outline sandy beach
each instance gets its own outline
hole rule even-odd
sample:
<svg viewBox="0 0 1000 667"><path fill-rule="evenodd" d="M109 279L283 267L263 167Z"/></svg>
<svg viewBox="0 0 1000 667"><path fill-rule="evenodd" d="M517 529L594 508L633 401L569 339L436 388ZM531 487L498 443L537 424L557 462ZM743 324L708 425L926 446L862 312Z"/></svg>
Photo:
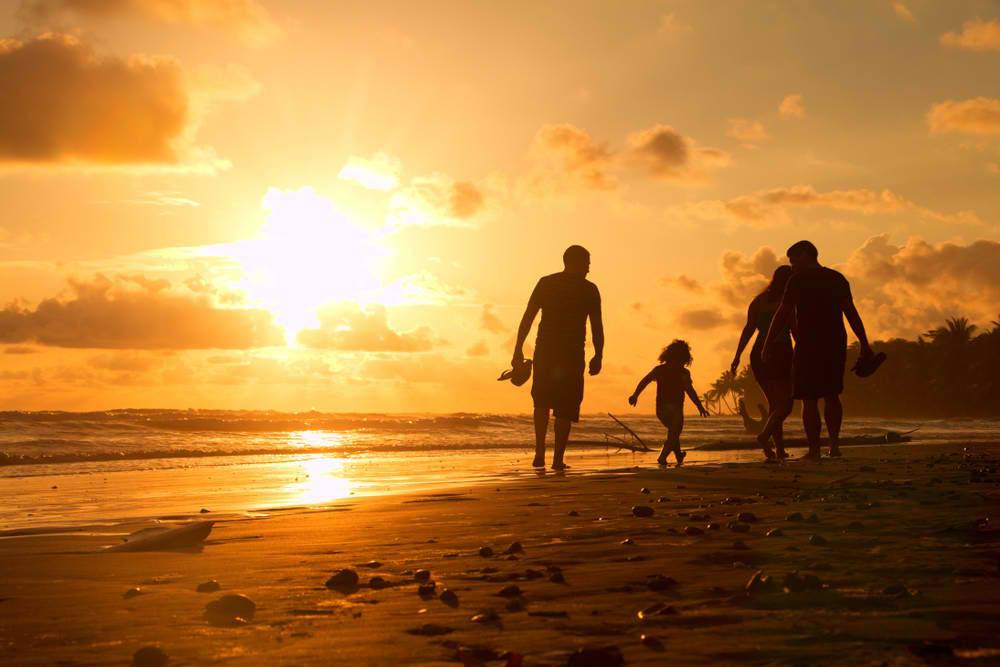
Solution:
<svg viewBox="0 0 1000 667"><path fill-rule="evenodd" d="M338 501L322 508L289 508L249 516L207 514L163 519L162 526L207 519L219 521L201 551L105 553L121 536L93 532L0 539L0 660L5 664L128 664L138 649L155 644L169 656L170 664L528 665L615 664L617 650L626 664L920 664L941 659L969 665L1000 662L1000 564L995 513L1000 504L1000 443L970 447L913 445L852 448L848 458L817 463L696 465L663 470L649 464L599 473L552 474L463 490ZM203 614L206 604L226 594L244 594L257 605L248 623L211 624ZM326 581L343 568L358 573L359 587L332 590ZM419 593L421 570L428 570L434 586ZM197 593L197 585L215 579L221 590ZM582 652L587 649L606 649L590 663ZM148 521L126 527L131 530L155 525Z"/></svg>

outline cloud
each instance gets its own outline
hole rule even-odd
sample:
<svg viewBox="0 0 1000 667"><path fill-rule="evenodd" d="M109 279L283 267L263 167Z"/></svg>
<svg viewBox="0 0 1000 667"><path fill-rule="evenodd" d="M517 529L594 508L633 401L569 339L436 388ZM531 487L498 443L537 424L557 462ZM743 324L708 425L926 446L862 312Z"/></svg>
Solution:
<svg viewBox="0 0 1000 667"><path fill-rule="evenodd" d="M789 94L784 97L779 105L778 110L780 117L784 119L799 119L805 117L804 97L800 94Z"/></svg>
<svg viewBox="0 0 1000 667"><path fill-rule="evenodd" d="M890 3L893 10L897 17L911 23L915 23L916 21L915 17L905 3L901 0L890 0Z"/></svg>
<svg viewBox="0 0 1000 667"><path fill-rule="evenodd" d="M396 189L400 182L399 175L403 166L399 159L385 153L380 152L369 158L350 156L338 174L338 178L372 190L386 192Z"/></svg>
<svg viewBox="0 0 1000 667"><path fill-rule="evenodd" d="M931 133L960 132L974 134L995 134L1000 133L1000 99L996 99L984 97L977 97L961 101L950 100L934 105L927 114L927 120Z"/></svg>
<svg viewBox="0 0 1000 667"><path fill-rule="evenodd" d="M281 31L263 5L256 0L22 0L20 15L33 23L56 21L68 16L104 20L122 17L135 17L167 24L180 24L203 28L230 32L254 43L268 43L281 35Z"/></svg>
<svg viewBox="0 0 1000 667"><path fill-rule="evenodd" d="M399 333L389 327L385 305L373 305L364 310L356 304L342 303L327 307L319 312L320 328L302 330L298 336L299 343L309 348L348 351L384 352L418 352L432 349L437 343L428 327L422 327Z"/></svg>
<svg viewBox="0 0 1000 667"><path fill-rule="evenodd" d="M748 256L738 252L728 251L723 254L720 265L722 280L711 286L711 290L724 304L739 309L744 309L751 300L760 293L768 283L775 269L785 261L778 259L774 250L768 247L761 247L752 254Z"/></svg>
<svg viewBox="0 0 1000 667"><path fill-rule="evenodd" d="M387 222L393 226L470 226L472 219L484 208L485 198L481 191L472 183L462 181L457 182L442 174L435 174L431 176L413 178L407 186L394 192L390 198Z"/></svg>
<svg viewBox="0 0 1000 667"><path fill-rule="evenodd" d="M683 181L700 180L705 169L728 164L729 158L728 154L718 149L701 147L693 140L682 135L672 127L660 123L650 127L630 134L628 140L630 159L647 173L655 178L663 180Z"/></svg>
<svg viewBox="0 0 1000 667"><path fill-rule="evenodd" d="M36 343L41 345L71 348L144 349L241 349L283 344L281 329L274 325L269 314L262 310L215 308L207 298L173 290L166 281L150 281L141 276L108 278L99 276L90 282L70 281L70 297L64 299L52 298L44 300L34 310L14 303L0 311L0 343Z"/></svg>
<svg viewBox="0 0 1000 667"><path fill-rule="evenodd" d="M899 247L890 243L888 235L879 235L870 239L850 256L841 269L851 280L855 298L867 327L879 336L896 336L911 337L938 325L947 317L966 316L976 322L985 323L995 318L1000 309L1000 243L987 240L978 240L965 245L951 243L933 244L915 237Z"/></svg>
<svg viewBox="0 0 1000 667"><path fill-rule="evenodd" d="M391 357L382 357L369 359L361 366L360 375L366 379L379 380L391 380L403 383L438 384L453 386L466 386L470 373L462 366L448 359L438 355L421 355L421 363L415 363L409 358Z"/></svg>
<svg viewBox="0 0 1000 667"><path fill-rule="evenodd" d="M466 352L466 356L475 357L486 356L489 352L489 348L485 341L480 340L468 348Z"/></svg>
<svg viewBox="0 0 1000 667"><path fill-rule="evenodd" d="M942 213L920 206L889 190L852 189L821 192L808 185L799 185L756 192L727 200L705 200L684 205L676 208L679 213L697 220L708 221L719 220L761 226L792 223L790 211L797 209L824 208L866 215L912 213L931 220L952 224L982 224L975 212L966 211L950 214Z"/></svg>
<svg viewBox="0 0 1000 667"><path fill-rule="evenodd" d="M947 32L941 35L940 42L943 46L978 52L995 51L1000 51L1000 20L992 20L988 21L980 19L965 22L961 33Z"/></svg>
<svg viewBox="0 0 1000 667"><path fill-rule="evenodd" d="M551 166L556 166L561 171L588 188L602 190L613 189L616 185L616 180L610 173L613 167L613 155L606 146L596 143L586 131L571 124L563 123L542 126L536 134L533 143L532 152L536 159Z"/></svg>
<svg viewBox="0 0 1000 667"><path fill-rule="evenodd" d="M728 319L717 310L704 308L698 308L681 311L676 318L678 322L684 329L707 330L715 329L728 323Z"/></svg>
<svg viewBox="0 0 1000 667"><path fill-rule="evenodd" d="M178 159L175 144L189 120L189 106L178 63L169 59L99 57L74 37L49 34L24 42L13 40L0 40L0 88L17 92L0 105L0 160L20 162L61 162L76 161L108 164L153 163L175 163Z"/></svg>
<svg viewBox="0 0 1000 667"><path fill-rule="evenodd" d="M493 306L490 304L484 304L480 320L480 325L482 329L492 333L498 334L507 332L507 329L493 311Z"/></svg>
<svg viewBox="0 0 1000 667"><path fill-rule="evenodd" d="M769 137L763 124L758 121L751 120L743 118L735 118L727 120L727 135L747 144L755 144L767 140Z"/></svg>
<svg viewBox="0 0 1000 667"><path fill-rule="evenodd" d="M685 291L695 293L699 293L703 291L702 285L695 279L683 274L677 276L663 279L663 283L666 285L675 285Z"/></svg>

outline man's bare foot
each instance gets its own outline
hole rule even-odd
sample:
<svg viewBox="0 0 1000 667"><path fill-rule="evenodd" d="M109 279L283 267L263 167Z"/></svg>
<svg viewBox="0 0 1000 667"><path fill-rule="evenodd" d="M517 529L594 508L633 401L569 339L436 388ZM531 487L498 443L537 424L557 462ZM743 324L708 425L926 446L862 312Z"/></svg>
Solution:
<svg viewBox="0 0 1000 667"><path fill-rule="evenodd" d="M665 457L658 457L657 462L658 465L662 466L666 466L667 464L667 458Z"/></svg>
<svg viewBox="0 0 1000 667"><path fill-rule="evenodd" d="M545 466L545 462L543 458L537 458L537 457L533 460L532 467L537 468L544 468Z"/></svg>
<svg viewBox="0 0 1000 667"><path fill-rule="evenodd" d="M551 469L554 470L565 470L571 467L563 462L553 462Z"/></svg>
<svg viewBox="0 0 1000 667"><path fill-rule="evenodd" d="M775 460L775 454L770 444L770 438L762 434L758 434L755 438L763 452L768 462Z"/></svg>
<svg viewBox="0 0 1000 667"><path fill-rule="evenodd" d="M675 452L676 462L676 466L681 466L686 456L685 452L679 450Z"/></svg>
<svg viewBox="0 0 1000 667"><path fill-rule="evenodd" d="M828 454L832 458L839 458L843 456L840 450L839 446L835 447L831 447Z"/></svg>

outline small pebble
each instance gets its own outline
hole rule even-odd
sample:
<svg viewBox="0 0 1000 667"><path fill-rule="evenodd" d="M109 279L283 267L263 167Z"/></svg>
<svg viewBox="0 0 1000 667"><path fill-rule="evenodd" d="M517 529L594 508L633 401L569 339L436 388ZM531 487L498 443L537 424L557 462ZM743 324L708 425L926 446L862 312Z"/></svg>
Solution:
<svg viewBox="0 0 1000 667"><path fill-rule="evenodd" d="M664 650L664 646L661 640L646 634L642 634L639 639L643 645L652 650L660 652Z"/></svg>
<svg viewBox="0 0 1000 667"><path fill-rule="evenodd" d="M380 576L374 576L369 579L368 585L371 589L376 590L381 590L386 588L389 586L389 582L384 578Z"/></svg>
<svg viewBox="0 0 1000 667"><path fill-rule="evenodd" d="M748 523L753 523L757 521L757 518L754 513L750 512L740 512L737 517L737 521Z"/></svg>
<svg viewBox="0 0 1000 667"><path fill-rule="evenodd" d="M436 582L427 582L419 585L417 589L417 595L423 598L433 597L436 592Z"/></svg>
<svg viewBox="0 0 1000 667"><path fill-rule="evenodd" d="M566 581L563 572L557 571L552 573L549 577L549 581L553 583L562 584L566 583Z"/></svg>
<svg viewBox="0 0 1000 667"><path fill-rule="evenodd" d="M253 621L257 605L249 598L243 595L235 594L229 594L208 603L204 609L204 616L212 625L242 625Z"/></svg>
<svg viewBox="0 0 1000 667"><path fill-rule="evenodd" d="M519 542L515 541L506 549L506 554L515 554L524 553L523 545Z"/></svg>
<svg viewBox="0 0 1000 667"><path fill-rule="evenodd" d="M417 569L413 574L413 578L418 581L425 582L429 581L431 577L431 572L426 569Z"/></svg>
<svg viewBox="0 0 1000 667"><path fill-rule="evenodd" d="M809 544L816 546L824 546L828 543L826 539L819 535L811 535L809 539Z"/></svg>
<svg viewBox="0 0 1000 667"><path fill-rule="evenodd" d="M143 594L142 588L137 587L133 587L124 592L122 596L125 599L130 599L138 596Z"/></svg>
<svg viewBox="0 0 1000 667"><path fill-rule="evenodd" d="M766 532L766 537L780 537L784 536L783 531L779 528L774 528Z"/></svg>
<svg viewBox="0 0 1000 667"><path fill-rule="evenodd" d="M573 517L577 517L579 516L579 512L575 510L572 510L568 512L568 516Z"/></svg>
<svg viewBox="0 0 1000 667"><path fill-rule="evenodd" d="M499 614L494 609L487 609L479 612L470 619L472 622L485 624L498 622L500 618Z"/></svg>
<svg viewBox="0 0 1000 667"><path fill-rule="evenodd" d="M493 557L494 553L492 548L488 546L484 546L479 549L479 555L485 558Z"/></svg>
<svg viewBox="0 0 1000 667"><path fill-rule="evenodd" d="M341 569L333 574L325 583L327 588L341 592L353 592L357 590L359 582L359 576L354 570L348 569Z"/></svg>
<svg viewBox="0 0 1000 667"><path fill-rule="evenodd" d="M443 603L451 607L457 607L459 604L459 599L456 593L449 589L443 589L439 596L439 600Z"/></svg>
<svg viewBox="0 0 1000 667"><path fill-rule="evenodd" d="M650 494L651 492L651 490L650 489L646 487L642 487L640 490L640 493L643 494Z"/></svg>
<svg viewBox="0 0 1000 667"><path fill-rule="evenodd" d="M690 536L696 536L703 535L705 531L695 526L686 526L684 530L684 534Z"/></svg>
<svg viewBox="0 0 1000 667"><path fill-rule="evenodd" d="M803 515L798 512L794 512L786 515L786 521L792 522L796 522L803 521Z"/></svg>
<svg viewBox="0 0 1000 667"><path fill-rule="evenodd" d="M749 550L750 548L746 543L741 540L736 540L738 541L734 541L731 548L735 550Z"/></svg>
<svg viewBox="0 0 1000 667"><path fill-rule="evenodd" d="M169 657L160 647L154 646L146 646L138 650L133 654L132 667L165 667L169 661Z"/></svg>
<svg viewBox="0 0 1000 667"><path fill-rule="evenodd" d="M505 587L500 590L496 595L503 597L516 597L522 595L522 590L516 585L511 584Z"/></svg>
<svg viewBox="0 0 1000 667"><path fill-rule="evenodd" d="M637 505L632 507L632 512L633 516L641 518L647 518L653 516L654 512L653 508L647 506L641 505Z"/></svg>
<svg viewBox="0 0 1000 667"><path fill-rule="evenodd" d="M631 546L635 544L635 543L631 538L627 538L623 540L622 539L621 544L627 546Z"/></svg>
<svg viewBox="0 0 1000 667"><path fill-rule="evenodd" d="M202 583L198 584L196 588L196 592L203 593L208 593L215 592L221 589L220 584L216 580L212 579Z"/></svg>

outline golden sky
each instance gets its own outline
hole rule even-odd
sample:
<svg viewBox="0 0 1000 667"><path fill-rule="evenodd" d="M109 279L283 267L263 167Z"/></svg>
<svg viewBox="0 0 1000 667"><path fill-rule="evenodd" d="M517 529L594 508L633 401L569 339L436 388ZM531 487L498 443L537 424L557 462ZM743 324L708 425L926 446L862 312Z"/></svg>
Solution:
<svg viewBox="0 0 1000 667"><path fill-rule="evenodd" d="M729 363L747 305L792 242L807 237L820 247L821 261L846 273L871 335L911 337L958 314L984 326L1000 316L1000 6L998 0L716 0L406 1L268 0L11 0L0 9L0 409L178 407L353 411L528 411L528 393L493 381L509 360L516 323L537 277L560 269L563 248L577 242L592 250L592 278L603 294L607 342L604 374L588 381L584 412L618 408L664 344L679 336L690 340L699 391Z"/></svg>

